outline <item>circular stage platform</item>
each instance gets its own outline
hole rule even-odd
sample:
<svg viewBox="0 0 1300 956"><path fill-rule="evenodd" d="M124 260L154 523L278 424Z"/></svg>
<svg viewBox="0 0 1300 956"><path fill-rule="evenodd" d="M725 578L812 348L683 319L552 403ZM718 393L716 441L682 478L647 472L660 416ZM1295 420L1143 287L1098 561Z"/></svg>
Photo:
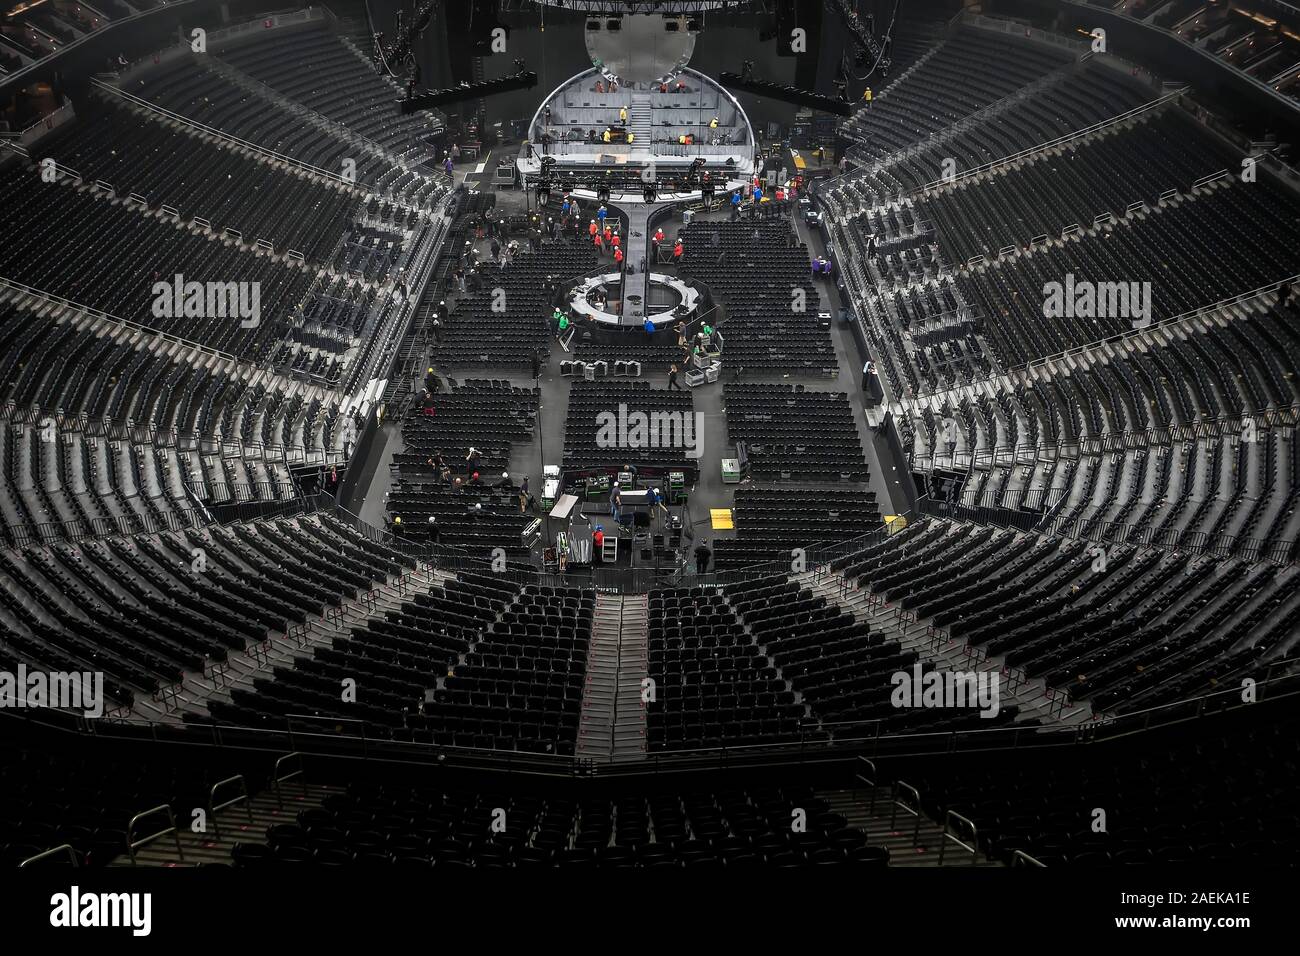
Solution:
<svg viewBox="0 0 1300 956"><path fill-rule="evenodd" d="M579 321L589 319L606 326L642 329L647 318L654 322L656 328L667 327L694 314L701 300L701 293L677 277L660 273L650 273L648 287L644 275L627 275L616 271L586 278L570 291L569 304L574 317ZM626 282L630 287L625 296L622 288ZM606 300L602 307L596 304L602 298ZM620 308L617 313L612 307Z"/></svg>

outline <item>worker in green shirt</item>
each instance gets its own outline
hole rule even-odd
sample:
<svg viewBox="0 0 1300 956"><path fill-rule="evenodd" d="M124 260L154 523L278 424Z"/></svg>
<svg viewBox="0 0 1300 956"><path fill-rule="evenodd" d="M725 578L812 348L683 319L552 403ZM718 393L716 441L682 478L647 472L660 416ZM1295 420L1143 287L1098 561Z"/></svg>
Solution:
<svg viewBox="0 0 1300 956"><path fill-rule="evenodd" d="M562 334L566 331L570 324L568 314L562 314L559 320L558 327L559 332Z"/></svg>

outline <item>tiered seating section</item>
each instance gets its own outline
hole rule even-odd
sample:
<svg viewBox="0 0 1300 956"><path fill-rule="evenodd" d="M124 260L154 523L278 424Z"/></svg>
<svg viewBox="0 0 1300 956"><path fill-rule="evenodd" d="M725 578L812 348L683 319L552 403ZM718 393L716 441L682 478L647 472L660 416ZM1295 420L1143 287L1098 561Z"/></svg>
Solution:
<svg viewBox="0 0 1300 956"><path fill-rule="evenodd" d="M1206 694L1260 674L1262 665L1284 656L1300 623L1300 602L1294 589L1294 571L1117 544L1100 549L1081 541L1067 541L939 520L923 520L858 554L831 563L853 583L1003 661L1005 665L1076 702L1088 701L1095 713L1127 713Z"/></svg>
<svg viewBox="0 0 1300 956"><path fill-rule="evenodd" d="M4 600L0 646L32 665L65 671L102 670L110 707L130 708L138 697L146 698L179 684L186 674L202 674L249 646L346 600L412 565L331 517L321 515L89 542L79 547L65 545L0 552Z"/></svg>
<svg viewBox="0 0 1300 956"><path fill-rule="evenodd" d="M367 736L451 747L573 756L595 601L594 592L580 589L509 585L491 577L465 575L441 582L379 618L375 617L292 667L276 667L273 678L256 678L253 690L233 689L230 702L211 701L208 715L190 713L186 718L197 723L214 720L283 730L289 713L363 721ZM344 702L341 688L346 680L356 681L356 700Z"/></svg>
<svg viewBox="0 0 1300 956"><path fill-rule="evenodd" d="M1072 59L1066 52L975 29L964 29L945 41L937 52L870 106L858 110L844 128L868 160L884 157L974 114L1050 74L1065 69Z"/></svg>
<svg viewBox="0 0 1300 956"><path fill-rule="evenodd" d="M348 865L394 864L405 868L570 866L678 868L684 866L797 866L830 864L887 865L889 850L869 845L865 834L851 827L808 787L795 787L609 797L451 791L420 786L354 783L346 793L328 796L322 808L300 811L295 822L273 826L267 831L267 845L242 843L232 851L235 867L250 868L287 864ZM807 812L807 832L791 833L791 807ZM491 823L504 818L504 832L492 832Z"/></svg>

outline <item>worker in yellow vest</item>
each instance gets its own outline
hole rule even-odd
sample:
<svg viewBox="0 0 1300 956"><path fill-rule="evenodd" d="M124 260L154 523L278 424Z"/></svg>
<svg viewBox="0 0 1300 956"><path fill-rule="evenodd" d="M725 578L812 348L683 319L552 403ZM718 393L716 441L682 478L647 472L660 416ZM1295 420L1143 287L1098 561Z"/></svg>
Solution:
<svg viewBox="0 0 1300 956"><path fill-rule="evenodd" d="M869 108L873 101L873 90L868 86L864 91L863 96L863 101Z"/></svg>
<svg viewBox="0 0 1300 956"><path fill-rule="evenodd" d="M719 120L716 116L711 119L709 126L711 130L716 130L719 125Z"/></svg>
<svg viewBox="0 0 1300 956"><path fill-rule="evenodd" d="M603 134L603 142L607 144L611 142L611 137L610 130L606 129Z"/></svg>
<svg viewBox="0 0 1300 956"><path fill-rule="evenodd" d="M626 107L621 107L619 113L620 123L625 125L627 121L627 112Z"/></svg>

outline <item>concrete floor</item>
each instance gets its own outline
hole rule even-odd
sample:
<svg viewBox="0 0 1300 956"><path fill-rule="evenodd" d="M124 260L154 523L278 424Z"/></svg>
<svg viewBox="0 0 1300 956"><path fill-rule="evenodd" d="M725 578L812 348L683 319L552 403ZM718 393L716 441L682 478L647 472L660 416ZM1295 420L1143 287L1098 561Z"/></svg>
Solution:
<svg viewBox="0 0 1300 956"><path fill-rule="evenodd" d="M882 514L895 514L907 509L901 483L909 479L901 464L891 460L885 442L867 425L860 380L864 359L849 329L835 322L830 329L840 367L836 378L746 374L745 382L803 383L812 390L847 392L869 467L869 480L864 487L876 493ZM697 485L690 490L690 522L696 540L735 536L735 531L713 532L709 526L709 509L733 507L736 485L723 485L720 460L734 456L734 444L728 442L723 390L727 372L725 357L721 381L693 389L694 409L703 416L704 453ZM526 474L534 491L542 489L542 463L561 464L568 409L569 381L559 375L559 366L566 353L554 340L540 377L539 425L534 442L512 448L509 471L516 481ZM366 465L374 471L360 516L375 525L383 524L383 500L391 485L389 466L394 453L402 450L399 424L392 420L384 426L385 440ZM481 163L468 164L457 171L457 179L477 189L480 182L490 185L491 169L495 164L490 153ZM519 386L532 386L531 377L489 366L472 371L472 377L508 380ZM524 210L529 198L520 190L497 191L497 209L508 212ZM823 309L837 313L837 293L832 282L818 280ZM800 221L795 226L813 256L823 251L823 242ZM843 487L842 483L765 483L763 487ZM667 373L645 375L653 388L666 388ZM706 219L726 219L726 211L704 215ZM479 245L483 256L490 255L485 241ZM464 370L452 374L458 381L465 376ZM604 510L593 503L588 510L595 512Z"/></svg>

